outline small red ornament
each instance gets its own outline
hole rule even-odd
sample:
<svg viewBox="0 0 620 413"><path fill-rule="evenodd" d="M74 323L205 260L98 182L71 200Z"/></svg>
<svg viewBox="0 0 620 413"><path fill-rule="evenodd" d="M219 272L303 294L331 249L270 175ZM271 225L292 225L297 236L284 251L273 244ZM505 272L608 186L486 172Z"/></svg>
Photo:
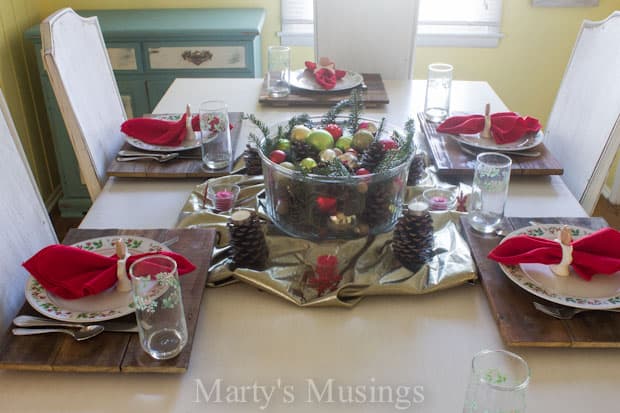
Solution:
<svg viewBox="0 0 620 413"><path fill-rule="evenodd" d="M336 256L332 255L322 255L317 258L314 277L310 277L307 282L310 287L316 289L319 295L323 295L325 293L335 289L342 278L338 273L338 260Z"/></svg>
<svg viewBox="0 0 620 413"><path fill-rule="evenodd" d="M456 211L463 212L467 212L467 204L468 196L461 190L458 195L457 198Z"/></svg>
<svg viewBox="0 0 620 413"><path fill-rule="evenodd" d="M272 162L279 164L285 161L287 156L285 152L281 150L275 150L271 152L269 157Z"/></svg>
<svg viewBox="0 0 620 413"><path fill-rule="evenodd" d="M316 200L317 205L320 211L326 213L335 213L336 209L337 202L336 198L319 196Z"/></svg>
<svg viewBox="0 0 620 413"><path fill-rule="evenodd" d="M399 147L397 143L393 140L389 138L383 138L378 141L383 145L384 150L391 150L398 149Z"/></svg>
<svg viewBox="0 0 620 413"><path fill-rule="evenodd" d="M325 126L325 130L331 134L334 139L334 141L337 141L343 134L342 128L336 124L329 124Z"/></svg>
<svg viewBox="0 0 620 413"><path fill-rule="evenodd" d="M371 174L370 173L367 169L363 168L359 168L356 172L356 175L360 176L365 175Z"/></svg>

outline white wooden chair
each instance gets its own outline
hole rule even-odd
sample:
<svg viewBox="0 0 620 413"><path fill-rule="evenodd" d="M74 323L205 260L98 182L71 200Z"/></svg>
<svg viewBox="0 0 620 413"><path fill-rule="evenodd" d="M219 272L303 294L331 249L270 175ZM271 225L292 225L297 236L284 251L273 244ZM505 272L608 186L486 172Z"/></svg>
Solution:
<svg viewBox="0 0 620 413"><path fill-rule="evenodd" d="M620 143L620 11L615 11L607 19L598 22L584 21L562 80L548 123L545 139L545 144L562 165L564 169L563 180L588 213L592 214L601 193L604 182Z"/></svg>
<svg viewBox="0 0 620 413"><path fill-rule="evenodd" d="M49 217L28 164L2 92L0 91L0 165L0 200L1 205L0 224L2 231L0 242L0 333L4 332L10 324L12 319L24 302L24 289L28 274L21 264L46 245L57 243L57 239Z"/></svg>
<svg viewBox="0 0 620 413"><path fill-rule="evenodd" d="M124 142L120 129L121 125L126 119L126 115L114 76L98 21L96 17L83 18L68 7L51 15L41 23L42 49L43 61L47 72L77 158L82 177L92 200L96 199L106 180L106 167L112 160Z"/></svg>
<svg viewBox="0 0 620 413"><path fill-rule="evenodd" d="M361 73L380 73L383 79L413 79L414 54L418 17L419 0L390 0L386 1L368 0L314 0L315 58L328 57L336 63L336 67Z"/></svg>

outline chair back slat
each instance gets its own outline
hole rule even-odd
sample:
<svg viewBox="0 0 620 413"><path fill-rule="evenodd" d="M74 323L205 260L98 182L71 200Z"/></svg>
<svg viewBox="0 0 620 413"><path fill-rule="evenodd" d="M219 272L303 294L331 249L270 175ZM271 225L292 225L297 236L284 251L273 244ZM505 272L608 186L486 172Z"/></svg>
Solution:
<svg viewBox="0 0 620 413"><path fill-rule="evenodd" d="M592 213L600 195L607 175L620 144L620 12L616 11L604 21L597 22L585 21L582 26L566 69L549 119L544 143L564 167L563 180L588 213Z"/></svg>
<svg viewBox="0 0 620 413"><path fill-rule="evenodd" d="M417 29L419 0L390 0L389 3L375 0L314 0L315 58L328 57L336 63L337 68L362 73L380 73L383 79L413 79L414 52Z"/></svg>
<svg viewBox="0 0 620 413"><path fill-rule="evenodd" d="M97 18L83 18L68 8L56 12L41 23L42 48L43 60L75 153L83 180L87 187L92 201L96 198L107 179L106 169L124 142L120 127L126 116Z"/></svg>
<svg viewBox="0 0 620 413"><path fill-rule="evenodd" d="M0 210L0 226L2 230L0 241L0 333L9 327L12 318L24 302L24 289L28 274L21 264L44 246L58 242L54 230L30 169L2 92L0 91L0 153Z"/></svg>

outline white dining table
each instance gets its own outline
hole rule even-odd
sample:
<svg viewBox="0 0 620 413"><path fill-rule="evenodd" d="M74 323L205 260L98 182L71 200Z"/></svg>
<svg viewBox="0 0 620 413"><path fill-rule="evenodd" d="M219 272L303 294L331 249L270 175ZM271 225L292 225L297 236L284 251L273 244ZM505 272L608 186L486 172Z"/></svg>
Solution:
<svg viewBox="0 0 620 413"><path fill-rule="evenodd" d="M0 371L0 412L148 412L349 411L380 412L408 411L445 413L461 412L472 355L483 349L505 348L485 296L480 285L466 285L423 296L387 296L366 298L353 308L300 308L242 283L217 289L205 289L188 372L178 375L106 374L59 374ZM528 398L528 412L575 412L618 411L620 376L620 351L607 349L520 348L511 350L524 357L532 370ZM111 178L79 227L84 228L171 228L177 224L178 215L191 190L200 180L154 180ZM176 79L155 109L156 113L182 112L187 102L196 110L202 100L219 99L227 101L230 110L251 113L268 123L287 118L301 111L320 115L326 108L273 108L258 104L261 79ZM508 216L540 217L587 216L558 176L548 177L513 177L506 212ZM366 110L369 116L387 115L388 120L397 126L423 108L424 81L384 81L391 104ZM481 112L489 102L494 112L508 109L487 82L453 82L451 111ZM364 388L365 399L347 397L347 388ZM393 392L392 399L377 396L380 390Z"/></svg>

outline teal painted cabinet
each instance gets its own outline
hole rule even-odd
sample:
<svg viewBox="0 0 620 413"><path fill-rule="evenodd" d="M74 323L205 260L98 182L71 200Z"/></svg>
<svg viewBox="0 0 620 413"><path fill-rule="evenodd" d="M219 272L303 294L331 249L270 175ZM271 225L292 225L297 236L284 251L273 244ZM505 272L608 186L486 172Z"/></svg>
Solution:
<svg viewBox="0 0 620 413"><path fill-rule="evenodd" d="M151 9L147 10L91 10L77 11L83 16L97 16L99 21L110 59L128 118L141 116L152 111L174 79L180 77L261 77L261 49L260 36L265 16L264 9ZM40 54L41 44L39 26L34 26L26 31L25 36L32 44L34 52L38 58L38 66L61 179L62 195L59 204L61 215L68 217L83 216L90 206L90 200L85 186L81 183L79 168L57 104L42 63Z"/></svg>

